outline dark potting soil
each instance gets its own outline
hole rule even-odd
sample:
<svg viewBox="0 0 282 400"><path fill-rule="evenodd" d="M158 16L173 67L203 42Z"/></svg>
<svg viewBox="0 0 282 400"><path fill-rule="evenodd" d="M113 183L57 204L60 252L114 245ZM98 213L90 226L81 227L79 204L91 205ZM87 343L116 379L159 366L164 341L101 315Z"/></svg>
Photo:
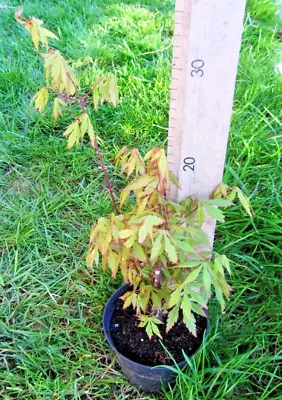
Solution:
<svg viewBox="0 0 282 400"><path fill-rule="evenodd" d="M159 339L155 334L150 341L147 335L144 328L138 327L139 321L132 306L123 310L123 301L119 299L116 304L116 308L113 313L110 327L113 341L118 351L125 356L130 359L141 364L149 366L164 365L173 365L173 362L162 346ZM207 326L207 318L195 314L196 322L197 337L193 336L186 327L184 323L178 321L170 331L166 335L165 330L165 323L158 326L163 339L163 344L177 362L178 363L184 360L182 350L189 356L193 355L200 346L203 338L204 332Z"/></svg>

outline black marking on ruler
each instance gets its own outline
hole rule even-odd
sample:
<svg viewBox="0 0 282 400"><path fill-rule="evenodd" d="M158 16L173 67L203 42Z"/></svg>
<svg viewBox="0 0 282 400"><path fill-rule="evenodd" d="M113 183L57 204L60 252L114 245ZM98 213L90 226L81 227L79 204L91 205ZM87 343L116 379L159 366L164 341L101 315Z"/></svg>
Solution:
<svg viewBox="0 0 282 400"><path fill-rule="evenodd" d="M173 65L172 69L183 71L183 69L182 68L178 68L174 66Z"/></svg>

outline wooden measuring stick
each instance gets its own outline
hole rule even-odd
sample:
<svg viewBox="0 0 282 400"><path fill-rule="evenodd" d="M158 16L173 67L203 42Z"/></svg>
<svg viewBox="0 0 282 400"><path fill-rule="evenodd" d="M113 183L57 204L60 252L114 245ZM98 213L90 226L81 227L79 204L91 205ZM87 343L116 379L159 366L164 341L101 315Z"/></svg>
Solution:
<svg viewBox="0 0 282 400"><path fill-rule="evenodd" d="M180 201L189 196L193 196L199 199L207 199L222 180L232 109L244 14L246 0L176 0L172 74L168 142L168 159L170 170L179 178L181 189L176 188L173 184L168 197L175 201ZM209 235L212 248L215 226L214 221L208 218L204 228Z"/></svg>

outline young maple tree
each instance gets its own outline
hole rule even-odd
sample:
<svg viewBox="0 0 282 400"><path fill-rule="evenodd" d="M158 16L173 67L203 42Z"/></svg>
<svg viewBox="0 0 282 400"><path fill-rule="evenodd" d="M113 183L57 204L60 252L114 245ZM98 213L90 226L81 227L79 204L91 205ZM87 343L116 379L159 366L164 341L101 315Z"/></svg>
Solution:
<svg viewBox="0 0 282 400"><path fill-rule="evenodd" d="M219 207L229 207L237 196L248 214L252 215L249 201L238 187L229 187L222 182L209 200L200 200L190 197L177 204L167 198L170 183L178 185L177 179L169 172L167 160L164 149L154 148L142 157L137 149L122 148L115 158L116 167L131 180L121 192L119 208L116 203L98 143L99 139L93 128L87 109L90 94L96 110L99 103L106 101L116 106L118 101L118 90L115 77L111 74L106 77L97 77L90 89L84 94L79 90L77 80L68 63L60 52L49 47L48 38L58 40L57 36L43 27L43 21L32 17L24 21L21 8L15 15L16 20L25 27L30 34L35 48L40 56L45 60L46 85L37 92L33 99L37 110L42 113L51 95L53 100L53 116L56 121L62 113L62 107L66 107L68 103L78 103L83 111L67 128L63 134L69 138L67 148L71 148L80 142L87 132L92 146L96 149L116 215L99 218L92 228L87 263L89 268L101 264L104 272L108 266L114 279L120 270L124 281L131 285L131 289L122 296L125 308L133 306L140 321L139 327L144 327L150 339L153 334L161 337L158 325L165 323L167 333L179 319L183 321L191 333L196 336L196 326L195 313L206 317L205 310L213 291L223 310L225 306L225 298L229 298L231 289L225 278L226 273L231 274L230 261L226 256L209 251L209 238L202 228L207 215L216 220L224 222L224 214ZM128 203L126 212L120 212L126 201ZM45 53L39 52L40 48L44 49Z"/></svg>
<svg viewBox="0 0 282 400"><path fill-rule="evenodd" d="M172 328L180 317L191 333L196 336L196 323L194 314L206 316L205 311L213 289L223 311L225 306L225 297L229 298L231 289L225 278L226 273L231 274L230 261L226 256L209 251L209 238L202 228L207 214L214 219L223 222L225 217L219 207L229 207L237 196L250 216L251 212L248 200L238 187L229 187L223 183L218 186L211 199L203 201L190 197L177 204L167 199L170 181L177 185L177 179L169 172L167 159L163 149L155 148L142 157L137 149L130 150L123 148L116 157L115 162L128 177L135 176L122 191L120 197L120 208L134 194L135 200L127 213L100 218L93 226L90 239L90 248L87 258L88 267L92 267L93 263L99 264L101 259L103 271L108 265L115 279L119 269L125 282L129 282L132 288L123 295L124 308L133 306L140 321L140 327L145 327L150 338L154 334L161 337L158 325L162 324L166 313L166 333Z"/></svg>

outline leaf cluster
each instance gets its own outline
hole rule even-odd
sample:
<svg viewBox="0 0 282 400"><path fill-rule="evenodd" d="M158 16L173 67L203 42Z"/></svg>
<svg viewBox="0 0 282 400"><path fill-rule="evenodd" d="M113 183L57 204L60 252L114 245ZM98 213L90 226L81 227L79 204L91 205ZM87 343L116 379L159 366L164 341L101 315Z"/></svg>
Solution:
<svg viewBox="0 0 282 400"><path fill-rule="evenodd" d="M81 105L83 109L83 115L77 116L74 122L65 131L64 136L68 136L68 141L67 148L69 149L81 141L87 131L92 147L94 147L96 137L95 137L92 125L86 110L86 103L92 93L92 104L96 111L99 104L107 102L116 106L118 102L118 88L116 78L112 73L105 76L98 76L96 80L85 94L81 94L78 85L78 81L69 64L60 51L50 48L48 41L49 39L60 40L55 34L43 27L43 20L38 19L33 16L26 20L22 17L23 8L20 8L15 14L16 21L24 26L31 36L35 48L39 55L44 59L45 77L45 86L40 89L32 98L36 110L42 113L51 98L53 102L53 117L56 121L63 113L62 107L66 107L68 104L77 103Z"/></svg>
<svg viewBox="0 0 282 400"><path fill-rule="evenodd" d="M223 311L225 306L225 300L229 298L231 289L226 280L226 273L231 274L230 262L225 255L215 254L209 249L209 239L202 227L207 218L224 221L223 208L231 206L236 194L247 212L251 213L248 200L238 188L231 188L224 184L219 185L211 199L200 201L192 197L186 199L179 204L167 200L167 193L171 178L165 153L162 148L155 148L142 157L137 149L129 150L124 148L116 155L115 164L130 181L120 194L120 208L133 196L134 202L129 211L116 216L102 217L93 226L90 238L90 247L86 262L90 268L101 263L104 271L109 268L115 278L119 270L125 282L131 283L132 289L124 295L124 308L133 306L141 321L140 326L146 326L148 335L158 334L158 328L155 322L155 312L159 310L167 313L166 326L167 333L180 317L190 331L196 336L195 314L205 315L208 302L214 291ZM174 183L178 181L172 177Z"/></svg>

